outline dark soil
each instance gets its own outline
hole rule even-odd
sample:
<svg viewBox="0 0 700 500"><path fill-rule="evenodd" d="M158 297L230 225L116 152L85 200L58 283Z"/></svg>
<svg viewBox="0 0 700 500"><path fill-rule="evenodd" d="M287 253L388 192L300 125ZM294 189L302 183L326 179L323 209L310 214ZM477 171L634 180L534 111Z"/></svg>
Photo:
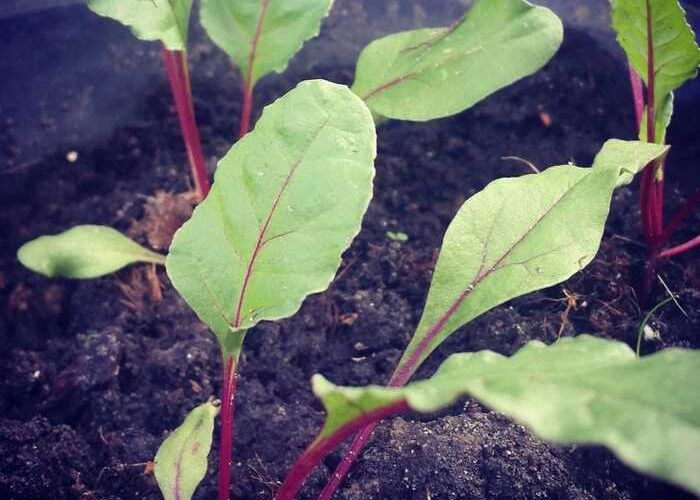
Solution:
<svg viewBox="0 0 700 500"><path fill-rule="evenodd" d="M24 270L13 256L21 243L81 223L103 223L125 231L144 216L146 198L160 191L180 192L187 189L185 157L165 80L160 79L149 98L141 101L138 118L91 145L73 144L81 152L75 164L68 161L62 148L18 169L9 154L1 177L0 252L0 498L7 500L88 499L161 499L153 476L143 472L167 432L177 426L192 407L219 393L221 366L216 342L159 271L164 287L162 301L153 300L145 269L137 268L93 281L49 280ZM545 69L452 118L424 124L391 122L380 127L375 194L361 232L344 257L342 272L327 292L310 297L296 316L282 322L260 324L246 339L236 403L234 499L270 499L291 464L320 428L324 412L309 390L309 377L319 371L336 383L355 385L386 382L419 318L444 230L462 202L497 177L525 174L526 166L500 159L508 155L523 157L540 167L571 162L587 166L607 137L633 138L633 120L624 64L592 37L569 26L562 49ZM409 415L384 422L340 492L340 499L650 499L693 498L679 489L635 473L602 448L550 446L531 436L525 429L467 399L437 416ZM633 289L643 258L634 185L617 191L600 254L589 267L562 285L516 299L483 315L451 337L426 363L417 376L428 376L450 352L487 349L510 355L531 338L552 342L559 334L571 336L586 332L633 343L641 317ZM286 72L262 80L256 96L257 111L303 79L319 77L350 84L354 59L364 43L380 34L416 25L444 23L461 15L460 3L434 0L393 2L338 0L319 40L308 43ZM228 150L239 112L239 75L197 29L191 54L194 91L205 151L214 159ZM651 322L659 337L643 343L646 354L670 346L699 347L700 271L694 254L664 264L661 272L689 315L667 305ZM667 200L677 206L698 187L692 173L700 157L697 140L671 150ZM670 137L692 137L694 101L677 111ZM314 498L341 455L336 451L307 483L302 498ZM195 496L198 500L214 498L215 445L207 477ZM563 326L565 289L578 297ZM700 228L697 212L678 238L688 238ZM388 230L408 233L409 242L397 243L385 237ZM130 60L129 52L111 53L116 68ZM157 62L153 45L143 56ZM73 6L70 15L89 17ZM591 2L599 10L607 2Z"/></svg>

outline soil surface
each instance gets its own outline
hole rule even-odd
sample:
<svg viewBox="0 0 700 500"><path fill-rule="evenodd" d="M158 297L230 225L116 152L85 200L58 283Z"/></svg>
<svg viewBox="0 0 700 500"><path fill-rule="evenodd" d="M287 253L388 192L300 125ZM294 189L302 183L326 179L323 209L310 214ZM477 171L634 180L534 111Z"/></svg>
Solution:
<svg viewBox="0 0 700 500"><path fill-rule="evenodd" d="M32 152L13 139L13 124L4 122L0 131L1 164L0 257L0 497L6 500L161 499L155 480L145 469L167 432L177 426L192 407L219 393L221 365L215 340L170 285L161 269L162 300L155 300L148 267L135 267L101 279L86 281L50 280L24 270L15 259L16 248L30 239L78 224L103 223L148 239L134 228L147 212L146 201L160 191L181 192L188 188L186 159L166 82L161 74L133 104L135 110L105 135L102 131L81 142L79 133L47 152L36 137L38 158L28 162L18 161ZM569 20L562 49L543 70L496 94L456 117L426 123L390 122L380 127L375 194L361 232L343 258L342 270L328 291L308 298L298 315L280 322L259 324L246 338L236 401L234 499L270 499L289 467L322 425L323 410L310 392L309 377L318 371L336 383L355 385L386 382L419 319L443 233L461 203L495 178L527 173L526 165L501 158L515 155L542 167L570 162L588 166L605 139L635 136L626 70L611 34L596 18L607 22L603 0ZM693 496L630 470L603 448L550 446L533 437L523 427L466 399L436 416L407 415L384 422L337 496L343 499L685 499ZM510 355L531 338L551 343L558 337L588 333L633 343L642 316L633 288L643 260L635 185L617 190L600 253L590 266L562 285L528 295L491 310L452 336L422 367L417 377L428 376L451 352L487 349ZM337 0L319 38L308 43L284 74L267 77L257 86L256 112L303 79L320 78L350 84L358 51L376 36L415 26L444 24L461 16L465 3L444 0L364 2ZM210 164L229 149L239 116L240 75L197 27L191 58L196 111ZM670 346L699 347L700 269L696 252L666 263L660 272L688 314L667 305L649 323L657 335L642 344L645 354ZM680 138L669 157L667 198L671 207L681 204L699 186L693 172L700 156L698 134L692 111L698 96L689 92L675 114L669 141ZM157 64L157 46L141 43L135 57L130 43L109 46L109 60L116 74L142 60ZM313 499L340 458L338 450L308 480L301 498ZM209 474L196 493L197 500L215 498L216 444L210 456ZM61 13L93 28L108 24L75 5ZM679 242L699 232L700 216L697 212L677 237ZM60 93L60 109L72 110L76 97ZM402 231L410 238L402 244L387 238L386 231ZM593 35L578 28L594 22L600 27ZM73 163L65 156L69 146L80 154ZM660 285L654 291L653 304L665 295ZM565 292L577 298L568 313Z"/></svg>

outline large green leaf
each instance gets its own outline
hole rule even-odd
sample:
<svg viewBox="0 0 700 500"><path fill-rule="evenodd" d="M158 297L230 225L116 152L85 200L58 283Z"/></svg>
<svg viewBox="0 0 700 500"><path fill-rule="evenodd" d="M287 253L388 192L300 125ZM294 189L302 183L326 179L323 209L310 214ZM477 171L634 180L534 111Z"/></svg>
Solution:
<svg viewBox="0 0 700 500"><path fill-rule="evenodd" d="M371 43L361 53L352 90L364 99L373 111L390 118L423 121L455 114L469 107L490 94L539 69L554 55L562 41L563 31L561 21L549 9L534 6L524 0L479 0L461 21L450 27L409 31L388 36Z"/></svg>
<svg viewBox="0 0 700 500"><path fill-rule="evenodd" d="M686 81L695 77L700 61L700 50L695 41L695 35L686 21L684 13L677 0L611 0L612 10L612 25L617 33L619 42L625 51L631 65L648 85L649 42L651 42L654 63L653 70L655 74L655 108L661 110L667 96Z"/></svg>
<svg viewBox="0 0 700 500"><path fill-rule="evenodd" d="M541 173L496 180L464 203L447 229L422 317L415 334L402 359L401 366L407 364L412 371L446 338L458 328L484 312L514 297L564 281L591 261L598 250L608 212L612 193L616 186L631 181L633 175L667 149L662 145L611 140L605 143L592 168L581 168L570 165L552 167Z"/></svg>
<svg viewBox="0 0 700 500"><path fill-rule="evenodd" d="M112 18L131 28L135 36L143 40L159 40L170 50L186 50L188 29L192 0L86 0L88 7L99 15Z"/></svg>
<svg viewBox="0 0 700 500"><path fill-rule="evenodd" d="M43 236L24 244L17 252L18 259L26 267L38 273L51 277L57 276L83 279L94 278L114 272L132 263L141 262L164 264L165 257L141 246L118 231L106 226L90 225L77 226L57 235Z"/></svg>
<svg viewBox="0 0 700 500"><path fill-rule="evenodd" d="M446 406L465 395L470 395L486 405L519 421L543 439L558 443L588 443L606 445L622 460L634 468L686 487L700 495L700 402L696 384L700 376L700 351L671 349L637 360L633 350L623 343L582 335L574 339L563 339L550 347L533 340L510 358L488 351L456 354L449 357L432 378L397 389L374 386L363 388L347 388L334 386L318 374L313 377L313 390L323 401L328 413L327 421L316 443L318 445L352 421L363 415L403 400L415 411L431 412Z"/></svg>
<svg viewBox="0 0 700 500"><path fill-rule="evenodd" d="M287 66L289 60L302 46L305 41L319 34L321 20L326 17L332 4L332 0L201 0L200 17L202 24L213 41L227 53L239 67L243 75L247 78L250 71L250 81L251 87L261 77L273 71L282 72Z"/></svg>
<svg viewBox="0 0 700 500"><path fill-rule="evenodd" d="M175 287L197 313L222 340L228 332L247 329L261 320L287 317L296 312L307 295L325 289L332 279L340 263L340 256L358 232L372 193L376 139L372 117L366 106L347 87L319 80L304 82L265 109L255 129L238 142L220 162L210 194L195 210L192 218L176 233L167 262L167 270Z"/></svg>
<svg viewBox="0 0 700 500"><path fill-rule="evenodd" d="M219 411L219 407L211 402L207 402L193 409L180 427L173 431L161 445L154 460L155 464L154 473L159 486L165 500L190 500L196 488L206 474L207 466L207 459L211 446L214 421Z"/></svg>

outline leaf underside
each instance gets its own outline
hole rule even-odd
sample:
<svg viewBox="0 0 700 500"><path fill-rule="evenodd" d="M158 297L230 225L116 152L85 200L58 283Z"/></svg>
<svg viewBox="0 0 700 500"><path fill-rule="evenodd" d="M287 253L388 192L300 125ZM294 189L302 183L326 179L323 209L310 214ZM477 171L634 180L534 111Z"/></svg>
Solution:
<svg viewBox="0 0 700 500"><path fill-rule="evenodd" d="M538 174L496 180L464 203L447 229L422 317L415 334L402 359L403 363L415 356L413 370L443 341L458 328L488 310L514 297L564 281L588 264L597 253L608 213L611 196L616 186L630 182L634 174L667 149L662 145L609 140L601 149L592 168L581 168L570 165L552 167Z"/></svg>
<svg viewBox="0 0 700 500"><path fill-rule="evenodd" d="M98 15L111 18L129 27L137 38L149 41L159 40L170 50L186 50L187 46L188 27L192 4L192 0L87 0L87 6Z"/></svg>
<svg viewBox="0 0 700 500"><path fill-rule="evenodd" d="M180 427L173 431L161 445L154 460L155 464L154 473L160 489L165 500L190 500L196 488L206 474L207 466L207 459L211 446L214 421L220 409L212 403L208 402L193 409Z"/></svg>
<svg viewBox="0 0 700 500"><path fill-rule="evenodd" d="M51 277L61 277L81 279L96 278L116 271L126 266L138 262L157 263L164 264L165 257L143 247L116 230L106 226L90 225L80 225L56 235L42 236L23 245L18 251L18 258L23 265L35 272Z"/></svg>
<svg viewBox="0 0 700 500"><path fill-rule="evenodd" d="M364 99L372 111L390 118L423 121L455 114L466 109L496 91L538 70L553 56L561 44L563 33L561 21L549 9L534 6L524 0L479 0L460 22L450 27L409 31L387 36L371 43L362 51L357 64L356 77L352 90Z"/></svg>
<svg viewBox="0 0 700 500"><path fill-rule="evenodd" d="M285 70L289 61L295 53L299 51L306 40L319 34L321 20L327 16L333 0L202 0L200 11L200 19L208 34L215 43L230 56L246 77L250 74L251 87L261 77L271 72L281 72Z"/></svg>
<svg viewBox="0 0 700 500"><path fill-rule="evenodd" d="M376 145L374 126L369 110L347 87L319 80L304 82L265 109L255 129L238 142L220 162L210 194L195 210L192 217L174 236L166 267L174 286L197 313L221 339L231 331L246 330L262 319L279 319L294 314L308 294L323 290L329 285L340 263L341 255L359 231L362 218L371 197Z"/></svg>
<svg viewBox="0 0 700 500"><path fill-rule="evenodd" d="M454 354L444 362L432 378L397 389L372 386L361 388L336 387L318 374L313 377L314 392L323 402L329 414L319 439L328 438L342 426L366 413L405 400L410 408L422 412L433 412L467 395L529 427L539 437L552 442L564 444L587 443L607 446L623 461L632 467L700 493L700 400L697 396L697 381L700 376L700 351L669 349L638 360L627 344L582 334L574 339L565 338L550 346L533 340L509 359L491 351Z"/></svg>

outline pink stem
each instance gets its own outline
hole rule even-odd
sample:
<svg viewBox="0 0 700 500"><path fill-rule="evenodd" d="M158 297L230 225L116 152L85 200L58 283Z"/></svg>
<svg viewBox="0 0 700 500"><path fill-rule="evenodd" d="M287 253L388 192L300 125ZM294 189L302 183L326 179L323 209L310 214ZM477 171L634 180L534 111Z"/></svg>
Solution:
<svg viewBox="0 0 700 500"><path fill-rule="evenodd" d="M241 115L241 119L239 133L239 139L243 137L249 130L252 111L253 97L253 91L252 87L249 82L246 82L246 85L244 89L244 95Z"/></svg>
<svg viewBox="0 0 700 500"><path fill-rule="evenodd" d="M638 131L640 130L644 107L643 88L642 80L630 64L628 64L628 72L632 91L635 115L636 125Z"/></svg>
<svg viewBox="0 0 700 500"><path fill-rule="evenodd" d="M314 441L296 461L275 497L275 500L293 500L306 479L313 470L327 454L338 446L347 438L358 430L369 425L375 426L382 419L408 410L409 406L405 400L400 400L386 407L371 411L342 426L331 435Z"/></svg>
<svg viewBox="0 0 700 500"><path fill-rule="evenodd" d="M666 258L675 256L690 250L696 247L700 246L700 235L699 235L684 243L667 249L662 251L658 254L658 258Z"/></svg>
<svg viewBox="0 0 700 500"><path fill-rule="evenodd" d="M209 193L210 185L206 165L202 151L200 138L194 113L190 82L185 53L181 51L171 51L162 46L162 54L175 103L181 131L183 136L194 182L196 193L201 200Z"/></svg>
<svg viewBox="0 0 700 500"><path fill-rule="evenodd" d="M236 389L236 366L234 357L229 355L224 364L222 395L222 403L220 417L220 446L218 480L218 500L229 500L230 493L233 435L234 401Z"/></svg>
<svg viewBox="0 0 700 500"><path fill-rule="evenodd" d="M688 202L671 216L668 223L665 227L661 237L661 245L666 244L671 237L675 232L683 223L696 206L700 203L700 190L698 190Z"/></svg>

